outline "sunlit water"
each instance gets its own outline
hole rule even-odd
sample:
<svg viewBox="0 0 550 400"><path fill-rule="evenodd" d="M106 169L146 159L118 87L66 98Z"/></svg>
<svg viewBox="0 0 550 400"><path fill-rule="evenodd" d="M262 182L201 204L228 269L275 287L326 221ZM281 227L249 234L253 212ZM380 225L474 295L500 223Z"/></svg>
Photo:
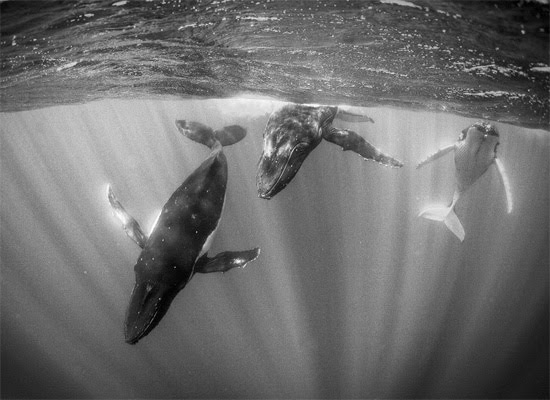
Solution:
<svg viewBox="0 0 550 400"><path fill-rule="evenodd" d="M548 2L334 1L100 1L1 2L0 135L1 397L11 398L549 398L549 188L550 176ZM176 298L160 325L134 347L124 343L123 322L134 280L133 267L140 249L127 237L109 207L105 187L110 183L123 204L148 232L166 199L208 155L208 149L181 136L173 122L177 119L199 121L215 129L238 123L249 131L244 141L224 149L230 169L225 211L210 253L261 247L261 256L245 268L222 274L197 275ZM335 126L351 129L406 164L402 169L385 168L325 141L311 153L290 185L270 201L258 198L255 182L264 128L270 114L287 101L343 105L374 118L375 124L336 121ZM454 188L454 163L451 154L417 170L415 164L438 149L456 141L461 131L481 118L488 118L500 131L499 157L507 169L514 202L513 213L507 214L504 188L493 166L462 197L455 210L467 233L462 244L444 225L417 217L424 206L450 204Z"/></svg>
<svg viewBox="0 0 550 400"><path fill-rule="evenodd" d="M449 156L417 171L413 165L435 149L455 141L460 131L475 120L438 113L425 113L383 108L363 109L376 124L337 124L354 130L407 164L400 170L385 168L324 142L310 155L289 187L269 201L257 198L255 184L256 164L261 151L263 128L270 112L282 104L270 101L229 99L217 101L104 101L1 115L2 221L2 392L6 397L212 397L544 397L548 392L548 344L549 132L498 124L501 136L499 155L508 170L514 197L514 211L507 215L504 190L493 167L463 197L456 210L467 232L463 244L442 225L416 217L422 207L431 203L447 203L452 197L454 164ZM243 142L226 148L230 176L224 215L211 253L261 246L261 256L243 270L197 276L178 296L156 330L135 346L124 343L122 325L134 278L132 269L140 250L124 233L109 208L104 186L110 182L127 208L147 230L171 192L207 157L208 149L181 137L173 121L181 118L203 122L215 128L237 123L249 130Z"/></svg>

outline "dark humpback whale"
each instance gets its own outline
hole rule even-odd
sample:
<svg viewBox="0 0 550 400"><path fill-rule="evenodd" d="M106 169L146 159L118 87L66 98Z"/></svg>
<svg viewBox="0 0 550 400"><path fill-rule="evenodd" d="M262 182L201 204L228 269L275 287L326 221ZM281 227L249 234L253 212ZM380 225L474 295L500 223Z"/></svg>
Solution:
<svg viewBox="0 0 550 400"><path fill-rule="evenodd" d="M274 112L270 117L266 125L263 138L263 150L258 164L257 177L257 186L259 198L270 199L283 189L289 184L310 152L324 139L340 146L345 150L350 150L357 153L367 160L373 160L386 166L397 167L404 166L401 162L383 153L356 133L352 131L333 127L332 123L335 117L346 121L361 122L374 122L370 118L350 113L333 106L315 106L295 104L289 104Z"/></svg>
<svg viewBox="0 0 550 400"><path fill-rule="evenodd" d="M126 232L142 249L134 268L136 281L132 294L125 321L125 341L131 344L135 344L155 327L167 311L172 301L196 273L224 272L236 267L243 267L249 262L257 258L260 252L259 248L243 251L227 251L210 258L207 254L221 218L225 197L227 180L227 162L221 146L236 143L246 135L246 131L238 126L229 126L217 132L197 122L176 121L177 128L183 135L211 148L211 154L176 190L165 204L149 237L144 234L136 220L126 212L109 186L108 197L115 216L121 221Z"/></svg>
<svg viewBox="0 0 550 400"><path fill-rule="evenodd" d="M508 214L513 210L512 197L509 182L503 164L497 156L497 148L499 144L499 133L494 125L484 122L477 122L462 131L456 143L442 148L417 164L418 168L454 150L456 188L450 206L446 207L427 208L420 212L419 216L436 221L443 221L450 230L463 242L466 232L454 211L454 207L461 196L470 186L482 176L494 162L496 166L505 189Z"/></svg>

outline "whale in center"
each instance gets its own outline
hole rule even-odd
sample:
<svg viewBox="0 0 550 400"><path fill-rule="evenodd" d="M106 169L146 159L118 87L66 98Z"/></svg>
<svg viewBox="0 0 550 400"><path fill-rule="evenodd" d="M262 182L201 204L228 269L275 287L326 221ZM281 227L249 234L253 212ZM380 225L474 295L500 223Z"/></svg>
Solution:
<svg viewBox="0 0 550 400"><path fill-rule="evenodd" d="M382 152L359 135L351 130L335 128L332 123L335 118L350 122L373 122L371 118L346 111L336 106L318 106L298 104L288 104L277 110L269 117L263 135L263 149L258 164L256 181L259 198L270 199L286 187L294 177L307 157L319 144L324 139L339 146L344 150L351 150L366 159L375 161L383 165L397 168L403 166L402 162Z"/></svg>
<svg viewBox="0 0 550 400"><path fill-rule="evenodd" d="M121 222L125 231L142 249L134 268L135 274L135 283L126 315L124 332L126 343L134 344L151 332L164 316L176 295L184 288L196 273L224 272L236 267L243 267L251 261L257 258L260 252L259 248L242 251L226 251L209 258L207 254L219 224L225 199L228 174L227 161L223 151L223 146L239 142L247 133L241 126L228 126L217 132L201 123L178 120L175 125L184 136L210 147L212 153L173 193L164 206L150 235L144 234L138 222L126 211L109 185L108 198L114 214Z"/></svg>

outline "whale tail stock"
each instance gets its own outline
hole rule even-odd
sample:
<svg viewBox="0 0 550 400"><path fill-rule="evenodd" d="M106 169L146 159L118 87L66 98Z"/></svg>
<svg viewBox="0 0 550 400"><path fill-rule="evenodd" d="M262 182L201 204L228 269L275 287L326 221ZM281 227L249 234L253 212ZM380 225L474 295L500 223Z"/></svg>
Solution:
<svg viewBox="0 0 550 400"><path fill-rule="evenodd" d="M458 217L454 211L454 207L460 196L458 192L455 192L454 196L453 201L449 207L439 207L427 208L420 212L418 216L428 219L436 221L444 222L450 231L458 237L461 242L465 239L465 232L463 227Z"/></svg>
<svg viewBox="0 0 550 400"><path fill-rule="evenodd" d="M236 125L227 126L219 130L215 130L201 123L193 121L188 122L185 120L176 120L176 125L179 131L186 137L196 142L203 144L213 150L216 150L216 146L218 143L222 146L227 146L238 142L246 136L246 131L243 127Z"/></svg>

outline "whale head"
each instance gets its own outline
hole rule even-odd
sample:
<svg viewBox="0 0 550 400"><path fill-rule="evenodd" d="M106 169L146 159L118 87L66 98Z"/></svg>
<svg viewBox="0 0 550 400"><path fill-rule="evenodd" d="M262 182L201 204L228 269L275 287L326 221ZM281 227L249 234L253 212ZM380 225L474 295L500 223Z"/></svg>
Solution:
<svg viewBox="0 0 550 400"><path fill-rule="evenodd" d="M459 137L459 141L464 141L469 148L474 148L478 149L476 153L478 158L483 156L488 158L488 162L492 162L492 158L496 157L497 148L499 144L499 133L495 125L481 121L475 123L464 129Z"/></svg>
<svg viewBox="0 0 550 400"><path fill-rule="evenodd" d="M166 313L172 301L180 289L176 286L162 282L145 280L136 282L131 297L130 304L127 311L124 330L125 337L125 341L130 344L135 344L155 327Z"/></svg>
<svg viewBox="0 0 550 400"><path fill-rule="evenodd" d="M499 145L499 133L495 126L485 122L478 122L463 130L459 138L458 144L455 153L455 164L456 168L455 175L457 185L457 189L459 193L466 191L474 182L482 176L495 161L497 157L497 149Z"/></svg>
<svg viewBox="0 0 550 400"><path fill-rule="evenodd" d="M496 126L487 122L482 121L478 121L464 129L459 137L459 141L464 140L468 137L468 133L470 132L474 133L475 132L482 136L486 139L488 136L499 137L499 133Z"/></svg>
<svg viewBox="0 0 550 400"><path fill-rule="evenodd" d="M286 118L276 115L275 117L271 117L266 126L262 153L258 163L257 178L256 180L259 198L270 199L287 186L294 177L309 154L320 142L322 137L319 132L319 127L316 121L309 121L305 124L303 119L290 117Z"/></svg>

